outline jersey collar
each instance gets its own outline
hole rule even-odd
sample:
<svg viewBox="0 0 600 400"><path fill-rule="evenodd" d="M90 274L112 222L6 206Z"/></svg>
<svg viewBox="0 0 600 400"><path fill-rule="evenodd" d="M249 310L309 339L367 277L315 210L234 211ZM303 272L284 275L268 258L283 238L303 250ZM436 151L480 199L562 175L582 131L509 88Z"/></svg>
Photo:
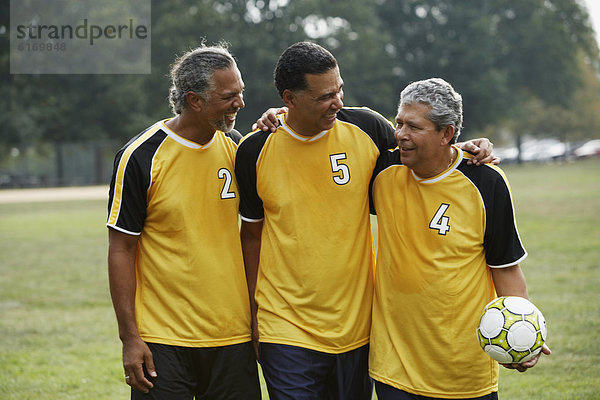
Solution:
<svg viewBox="0 0 600 400"><path fill-rule="evenodd" d="M298 140L305 142L313 142L318 140L324 136L329 130L324 130L313 136L304 136L297 133L286 123L284 116L286 114L281 114L277 116L280 123L280 127L286 131L289 135Z"/></svg>
<svg viewBox="0 0 600 400"><path fill-rule="evenodd" d="M186 147L193 149L206 149L210 147L214 143L216 136L219 131L216 131L210 141L204 145L191 141L180 136L169 128L166 123L170 118L157 122L160 124L160 128L172 139Z"/></svg>

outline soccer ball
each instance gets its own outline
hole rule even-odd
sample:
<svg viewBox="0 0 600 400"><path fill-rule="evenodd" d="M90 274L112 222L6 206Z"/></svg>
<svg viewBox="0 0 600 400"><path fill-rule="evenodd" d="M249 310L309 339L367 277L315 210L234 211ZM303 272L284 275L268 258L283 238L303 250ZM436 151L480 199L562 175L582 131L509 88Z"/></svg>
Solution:
<svg viewBox="0 0 600 400"><path fill-rule="evenodd" d="M501 363L521 363L530 360L539 354L546 339L547 331L545 319L540 311L528 299L512 296L503 296L492 301L485 306L477 331L477 335L481 348L491 357Z"/></svg>

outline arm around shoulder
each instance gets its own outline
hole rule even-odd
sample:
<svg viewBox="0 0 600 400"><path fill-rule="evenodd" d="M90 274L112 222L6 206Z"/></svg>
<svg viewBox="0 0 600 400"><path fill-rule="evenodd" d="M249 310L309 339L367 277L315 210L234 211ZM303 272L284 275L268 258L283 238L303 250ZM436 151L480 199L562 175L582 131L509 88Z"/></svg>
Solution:
<svg viewBox="0 0 600 400"><path fill-rule="evenodd" d="M489 139L485 138L478 138L476 139L472 139L466 142L456 143L456 146L475 155L473 159L468 161L469 164L473 164L478 166L487 163L491 163L497 166L500 162L500 158L496 157L493 153L493 143Z"/></svg>

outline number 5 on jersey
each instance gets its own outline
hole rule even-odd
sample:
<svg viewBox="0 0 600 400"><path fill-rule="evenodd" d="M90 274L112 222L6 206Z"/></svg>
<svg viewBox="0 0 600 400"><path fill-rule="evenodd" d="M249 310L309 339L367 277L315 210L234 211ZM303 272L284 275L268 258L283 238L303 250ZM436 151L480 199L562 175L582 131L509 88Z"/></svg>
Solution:
<svg viewBox="0 0 600 400"><path fill-rule="evenodd" d="M350 172L348 166L339 160L346 160L346 153L338 153L336 154L331 154L330 157L331 166L333 174L339 174L333 176L334 182L339 185L343 185L348 183L350 179Z"/></svg>
<svg viewBox="0 0 600 400"><path fill-rule="evenodd" d="M430 229L437 230L439 235L445 235L450 229L449 221L449 217L444 215L448 208L449 208L449 204L442 203L435 214L430 222L429 227Z"/></svg>

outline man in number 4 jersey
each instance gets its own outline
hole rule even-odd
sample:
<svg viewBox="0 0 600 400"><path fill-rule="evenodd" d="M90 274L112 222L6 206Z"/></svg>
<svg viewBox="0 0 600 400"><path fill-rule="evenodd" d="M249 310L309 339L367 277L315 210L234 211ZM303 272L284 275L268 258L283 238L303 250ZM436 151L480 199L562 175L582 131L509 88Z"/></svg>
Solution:
<svg viewBox="0 0 600 400"><path fill-rule="evenodd" d="M378 218L378 247L369 368L379 400L405 400L435 398L462 399L497 399L498 381L498 364L481 350L474 333L484 306L496 296L518 296L527 298L526 283L519 264L528 255L522 245L516 226L510 189L504 173L494 165L476 167L466 162L473 157L454 145L462 124L462 98L449 84L440 78L411 83L402 93L396 121L395 135L398 142L398 150L382 153L377 165L372 192L374 205ZM529 362L505 366L523 371L537 364L539 355ZM549 355L550 351L545 345L542 352Z"/></svg>

